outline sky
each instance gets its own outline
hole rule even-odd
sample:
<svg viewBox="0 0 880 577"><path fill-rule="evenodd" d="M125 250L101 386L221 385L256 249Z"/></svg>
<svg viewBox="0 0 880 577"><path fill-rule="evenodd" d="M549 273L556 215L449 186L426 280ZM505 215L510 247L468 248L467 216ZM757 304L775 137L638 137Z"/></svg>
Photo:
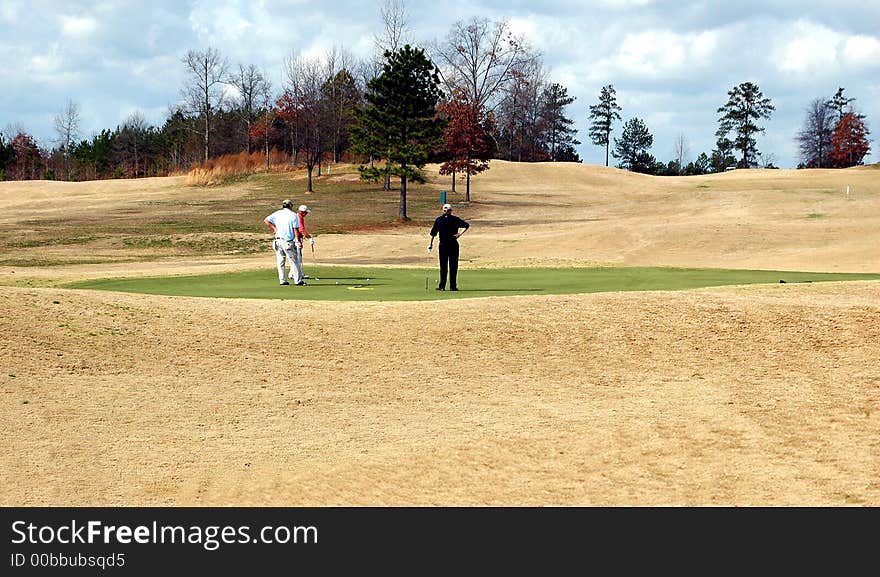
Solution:
<svg viewBox="0 0 880 577"><path fill-rule="evenodd" d="M623 122L638 116L655 137L651 153L663 162L675 158L675 142L683 136L691 159L714 148L719 108L726 103L728 90L746 81L755 83L776 108L756 140L764 159L781 168L795 168L800 161L795 136L803 126L810 101L830 97L842 86L871 129L872 149L864 163L880 162L880 0L845 4L835 1L712 1L690 2L655 0L538 1L506 0L406 0L410 41L421 46L445 38L455 22L480 17L506 22L541 54L548 80L563 85L576 100L565 110L578 132L578 151L584 163L605 165L605 151L589 140L589 106L597 103L602 86L613 84L622 112L611 138L620 136ZM23 128L48 149L55 144L54 119L70 100L80 109L80 137L87 138L105 128L114 129L134 112L140 112L151 125L162 125L170 107L178 103L187 73L181 60L188 50L218 49L233 66L254 64L262 68L277 90L283 85L283 62L294 54L320 58L336 47L364 60L374 53L374 37L383 31L379 0L214 0L90 1L2 0L0 4L0 133Z"/></svg>

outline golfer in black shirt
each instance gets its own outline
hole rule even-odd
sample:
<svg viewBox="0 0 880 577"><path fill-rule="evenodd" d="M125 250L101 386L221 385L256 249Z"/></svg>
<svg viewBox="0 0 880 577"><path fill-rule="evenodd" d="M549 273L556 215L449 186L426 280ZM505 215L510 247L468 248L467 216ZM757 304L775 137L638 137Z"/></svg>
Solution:
<svg viewBox="0 0 880 577"><path fill-rule="evenodd" d="M443 214L436 219L430 233L431 239L428 248L429 252L433 247L434 237L439 234L439 245L440 277L439 284L436 290L445 291L448 272L450 291L457 291L457 275L459 255L459 245L457 239L470 227L467 222L452 214L452 208L450 204L443 204Z"/></svg>

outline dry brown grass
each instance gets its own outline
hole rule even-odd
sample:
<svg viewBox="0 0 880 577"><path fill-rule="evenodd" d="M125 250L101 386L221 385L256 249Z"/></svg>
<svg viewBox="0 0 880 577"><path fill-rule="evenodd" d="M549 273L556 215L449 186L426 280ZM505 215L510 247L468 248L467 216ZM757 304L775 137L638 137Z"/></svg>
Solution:
<svg viewBox="0 0 880 577"><path fill-rule="evenodd" d="M290 161L290 155L272 148L269 153L268 162L264 151L244 152L212 158L193 167L186 175L185 184L189 186L212 186L221 185L238 178L260 172L287 172L295 170Z"/></svg>
<svg viewBox="0 0 880 577"><path fill-rule="evenodd" d="M3 435L0 480L5 505L880 505L880 282L734 287L673 292L514 297L414 303L348 303L198 299L6 286L0 289L0 344ZM469 267L524 263L677 265L880 272L880 182L875 171L737 171L717 176L656 179L593 166L497 164L474 181L474 204L458 211L474 225L463 241L463 283ZM131 193L119 182L105 188L91 183L45 191L30 183L0 185L0 223L11 228L56 210L35 196L70 198L60 217L109 210L129 197L202 194L178 181L159 180ZM341 263L395 261L423 265L425 230L407 228L318 238L324 260ZM46 276L69 278L272 267L270 255L47 267ZM15 275L37 272L0 268L0 283L11 284Z"/></svg>

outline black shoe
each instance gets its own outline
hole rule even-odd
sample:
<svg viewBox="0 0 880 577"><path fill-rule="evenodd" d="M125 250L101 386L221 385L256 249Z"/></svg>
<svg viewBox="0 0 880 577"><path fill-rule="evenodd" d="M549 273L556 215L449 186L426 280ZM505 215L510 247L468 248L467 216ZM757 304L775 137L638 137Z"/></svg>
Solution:
<svg viewBox="0 0 880 577"><path fill-rule="evenodd" d="M441 287L436 287L436 289L434 290L441 291L445 291L445 288Z"/></svg>
<svg viewBox="0 0 880 577"><path fill-rule="evenodd" d="M304 282L306 281L301 281L297 283L296 282L296 286L308 286L308 283Z"/></svg>
<svg viewBox="0 0 880 577"><path fill-rule="evenodd" d="M281 286L287 285L291 284L289 282L285 281L280 283Z"/></svg>
<svg viewBox="0 0 880 577"><path fill-rule="evenodd" d="M453 291L457 291L460 290L456 287L454 287L449 290Z"/></svg>

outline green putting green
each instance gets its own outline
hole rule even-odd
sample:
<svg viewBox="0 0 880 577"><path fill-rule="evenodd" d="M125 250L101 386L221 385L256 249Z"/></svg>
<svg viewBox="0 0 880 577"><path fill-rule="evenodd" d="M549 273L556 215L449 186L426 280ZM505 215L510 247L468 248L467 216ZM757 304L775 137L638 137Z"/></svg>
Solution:
<svg viewBox="0 0 880 577"><path fill-rule="evenodd" d="M633 267L609 268L536 268L464 269L459 272L459 291L436 292L437 269L431 269L426 283L426 269L411 268L347 267L325 266L321 267L306 267L306 273L312 276L305 287L279 285L275 268L224 274L93 280L67 284L66 287L148 294L226 298L284 299L350 301L383 301L428 300L518 295L567 294L627 291L676 290L728 285L796 283L880 279L880 274L842 273L820 273L780 271Z"/></svg>

